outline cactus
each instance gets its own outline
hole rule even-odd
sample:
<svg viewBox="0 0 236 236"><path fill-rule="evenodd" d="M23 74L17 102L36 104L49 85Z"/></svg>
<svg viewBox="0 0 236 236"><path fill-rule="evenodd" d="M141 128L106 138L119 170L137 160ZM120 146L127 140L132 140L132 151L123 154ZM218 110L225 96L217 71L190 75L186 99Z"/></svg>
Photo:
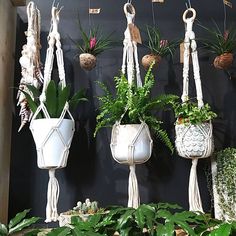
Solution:
<svg viewBox="0 0 236 236"><path fill-rule="evenodd" d="M80 213L81 214L92 214L96 213L99 209L98 206L98 202L96 201L91 202L89 198L87 198L83 203L80 201L77 202L77 206L73 207L73 210Z"/></svg>

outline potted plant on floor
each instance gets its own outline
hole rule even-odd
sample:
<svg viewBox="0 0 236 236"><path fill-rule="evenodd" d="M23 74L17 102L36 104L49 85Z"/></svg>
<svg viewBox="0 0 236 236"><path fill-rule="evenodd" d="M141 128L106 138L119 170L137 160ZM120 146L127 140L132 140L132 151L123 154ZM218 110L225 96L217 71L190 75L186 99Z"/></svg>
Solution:
<svg viewBox="0 0 236 236"><path fill-rule="evenodd" d="M236 162L236 149L230 147L223 150L216 152L214 156L215 157L212 161L212 172L213 188L214 204L215 218L229 221L232 220L236 220Z"/></svg>
<svg viewBox="0 0 236 236"><path fill-rule="evenodd" d="M105 208L102 208L98 207L98 202L96 201L92 201L91 203L90 199L86 198L85 202L78 201L76 206L71 210L61 213L59 217L59 225L60 227L65 226L67 226L71 224L71 221L72 217L77 216L75 217L80 217L82 221L87 221L89 217L95 214L104 214L106 213L104 209Z"/></svg>
<svg viewBox="0 0 236 236"><path fill-rule="evenodd" d="M96 65L96 56L100 54L104 51L110 48L111 48L111 44L112 42L111 38L111 34L104 37L100 27L98 26L90 29L88 35L86 32L83 28L79 18L78 22L79 28L81 34L82 40L82 42L78 41L79 42L74 42L76 46L81 52L79 56L80 66L84 69L89 71L93 69Z"/></svg>
<svg viewBox="0 0 236 236"><path fill-rule="evenodd" d="M236 47L236 31L235 27L232 27L227 30L223 32L220 29L216 23L215 25L215 29L211 29L205 26L201 25L200 26L204 29L205 29L209 36L207 39L203 39L201 40L202 42L210 53L212 53L216 56L213 63L215 68L225 70L231 67L233 62L233 55L235 51Z"/></svg>
<svg viewBox="0 0 236 236"><path fill-rule="evenodd" d="M146 30L148 38L148 43L147 47L149 48L150 52L150 54L145 55L142 59L142 63L143 67L147 70L150 66L153 61L155 61L155 65L153 65L157 68L162 58L167 56L169 55L173 56L175 50L179 45L179 41L170 41L162 39L159 29L155 26L154 27L148 26L147 25Z"/></svg>

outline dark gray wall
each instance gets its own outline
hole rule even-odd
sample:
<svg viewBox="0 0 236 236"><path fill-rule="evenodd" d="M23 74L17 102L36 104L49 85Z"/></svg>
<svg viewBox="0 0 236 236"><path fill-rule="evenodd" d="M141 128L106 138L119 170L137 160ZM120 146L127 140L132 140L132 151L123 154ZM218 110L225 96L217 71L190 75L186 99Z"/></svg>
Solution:
<svg viewBox="0 0 236 236"><path fill-rule="evenodd" d="M106 82L110 88L114 89L113 77L118 74L121 67L122 46L117 46L98 57L98 63L96 68L90 72L83 71L74 57L77 52L68 37L73 30L79 36L78 28L61 28L63 40L66 74L67 81L76 89L85 87L89 99L89 103L81 105L75 113L76 129L71 148L67 168L57 171L57 175L60 185L60 197L58 205L59 212L65 211L73 207L78 200L84 200L88 197L92 200L98 200L101 206L112 204L127 205L128 168L115 162L112 158L109 146L110 138L110 129L102 129L94 140L93 138L98 102L96 98L102 92L93 81L97 80ZM16 111L13 121L12 144L11 175L9 217L26 208L32 208L31 214L44 217L45 213L48 172L37 168L35 146L28 127L19 133L17 131L20 121L18 114L19 108L15 106ZM176 154L172 154L159 142L153 152L152 158L145 164L137 166L137 174L141 198L141 202L168 202L177 203L188 209L188 181L191 161L180 158ZM235 79L230 80L226 72L215 70L212 65L212 57L208 57L204 52L200 50L200 58L201 74L204 98L218 114L218 118L214 123L216 150L228 146L234 146L236 142L235 136L236 96ZM184 25L182 21L182 14L185 9L185 1L165 1L167 3L154 5L157 26L159 26L164 38L171 39L184 37ZM179 62L179 52L177 51L173 61L164 59L161 63L159 69L155 72L156 82L153 94L170 93L181 94L182 86L182 66ZM126 26L126 20L123 13L123 1L114 0L110 1L101 0L102 14L92 17L92 21L103 26L105 32L115 31L114 38L123 41L123 32ZM222 1L218 0L199 1L195 0L191 3L197 10L198 20L211 26L210 18L213 18L223 26L223 10ZM211 202L204 171L208 165L209 160L200 160L198 167L198 177L203 204L205 211L211 211ZM141 28L148 24L152 24L151 3L145 0L133 1L137 11L136 24ZM18 62L21 48L25 42L24 33L26 26L19 19L17 31L15 87L20 82L20 66ZM166 112L161 115L172 139L174 142L174 118L172 112ZM42 33L42 57L44 61L47 44L46 39L47 33ZM228 9L228 23L235 21L235 10ZM87 12L80 12L82 24L87 25ZM139 59L148 51L145 47L139 46ZM200 27L194 27L197 37L203 36ZM195 89L191 82L190 91L194 97ZM62 10L61 17L62 26L64 21ZM234 77L234 68L230 72Z"/></svg>

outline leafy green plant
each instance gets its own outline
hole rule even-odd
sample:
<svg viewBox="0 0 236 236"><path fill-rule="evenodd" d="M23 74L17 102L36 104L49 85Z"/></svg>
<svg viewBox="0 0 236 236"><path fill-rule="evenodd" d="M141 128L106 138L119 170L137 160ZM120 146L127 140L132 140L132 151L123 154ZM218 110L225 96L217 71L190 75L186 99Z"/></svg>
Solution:
<svg viewBox="0 0 236 236"><path fill-rule="evenodd" d="M57 87L53 80L51 80L48 85L46 92L46 96L45 105L49 114L51 118L59 118L61 114L66 103L67 101L71 110L74 110L80 101L88 101L85 97L83 89L74 94L71 99L69 99L70 95L70 86L68 85L65 87L63 89L59 83ZM35 113L40 103L39 97L41 93L41 91L33 86L29 85L26 85L28 89L29 92L22 91L25 95L28 102L30 108L33 113ZM39 113L38 118L43 118L43 114Z"/></svg>
<svg viewBox="0 0 236 236"><path fill-rule="evenodd" d="M216 186L216 190L219 196L219 205L222 211L222 216L220 216L224 219L236 219L235 205L236 203L236 191L235 193L236 185L236 149L234 148L227 148L225 149L220 151L215 154L217 167L217 171L214 180Z"/></svg>
<svg viewBox="0 0 236 236"><path fill-rule="evenodd" d="M94 27L89 30L89 33L86 33L81 24L80 18L78 16L78 22L79 28L81 35L82 39L82 43L78 42L75 42L76 47L83 53L89 53L95 56L110 48L111 46L112 41L111 38L111 34L106 36L103 36L103 32L102 32L100 27L98 26Z"/></svg>
<svg viewBox="0 0 236 236"><path fill-rule="evenodd" d="M199 212L195 213L196 212L185 211L179 206L175 204L161 203L156 204L153 203L149 204L142 204L137 209L118 206L113 206L106 208L107 214L102 215L98 214L90 215L87 221L83 221L78 217L73 217L71 223L72 227L62 227L51 231L48 235L52 236L61 235L70 235L103 236L112 236L117 233L122 236L177 236L176 229L182 229L187 235L194 236L233 236L236 228L236 222L225 222L211 218L210 214L204 214Z"/></svg>
<svg viewBox="0 0 236 236"><path fill-rule="evenodd" d="M148 37L148 44L147 46L150 50L152 54L154 54L164 57L168 55L172 55L172 57L175 50L179 45L179 41L173 41L163 40L161 37L160 31L159 30L156 26L152 27L150 26L146 26L146 30Z"/></svg>
<svg viewBox="0 0 236 236"><path fill-rule="evenodd" d="M214 22L215 26L215 28L213 29L207 27L200 24L198 25L201 27L207 32L209 37L206 39L201 39L202 42L209 51L217 55L220 55L224 53L232 53L235 51L236 47L236 31L235 27L232 27L227 30L224 32L221 31L218 25Z"/></svg>
<svg viewBox="0 0 236 236"><path fill-rule="evenodd" d="M175 98L178 98L174 95L161 95L155 98L151 98L151 90L153 87L155 82L154 77L151 71L152 69L152 65L147 72L144 81L144 85L141 87L137 87L134 83L130 85L124 74L122 74L118 77L115 77L116 93L115 97L112 94L104 83L98 82L98 83L103 90L105 94L103 96L99 96L98 98L100 102L100 112L97 116L97 123L95 132L95 136L101 127L111 127L114 123L122 118L122 124L131 124L140 123L140 120L145 121L149 127L166 146L173 152L173 146L165 130L161 128L162 121L157 118L158 117L151 112L156 112L162 110L166 105L171 104Z"/></svg>
<svg viewBox="0 0 236 236"><path fill-rule="evenodd" d="M177 119L176 123L179 124L187 124L185 125L194 124L192 125L199 124L205 122L207 122L217 117L216 113L212 112L210 107L209 104L205 104L203 107L199 108L197 103L193 102L190 100L187 101L183 103L176 101L172 103L173 108L175 113L175 116Z"/></svg>
<svg viewBox="0 0 236 236"><path fill-rule="evenodd" d="M28 227L37 222L40 218L38 217L25 218L27 214L30 210L28 209L18 213L17 213L15 217L10 220L8 225L7 225L0 223L0 236L4 236L11 235L24 229ZM33 230L34 233L39 232L39 230ZM28 233L28 235L33 235L31 230L31 232Z"/></svg>

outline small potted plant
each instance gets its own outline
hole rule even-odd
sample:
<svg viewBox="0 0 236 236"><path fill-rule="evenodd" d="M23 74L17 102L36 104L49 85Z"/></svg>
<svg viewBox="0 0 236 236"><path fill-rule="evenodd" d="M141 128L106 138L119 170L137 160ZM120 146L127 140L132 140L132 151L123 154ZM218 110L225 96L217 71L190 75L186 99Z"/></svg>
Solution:
<svg viewBox="0 0 236 236"><path fill-rule="evenodd" d="M80 217L82 221L87 221L89 217L95 214L104 214L106 213L104 209L105 208L102 208L98 207L98 202L96 201L92 201L92 203L88 197L85 201L85 202L78 201L77 204L73 209L66 212L61 213L59 217L59 225L60 227L65 226L67 226L71 224L71 218L75 216L78 217Z"/></svg>
<svg viewBox="0 0 236 236"><path fill-rule="evenodd" d="M147 47L149 48L150 52L150 54L145 55L142 59L142 63L143 67L147 70L150 66L153 61L155 61L154 67L158 67L159 64L162 58L167 56L169 55L173 56L173 54L179 43L178 41L170 41L162 39L161 36L159 29L156 27L147 26L146 29L148 37L148 43Z"/></svg>
<svg viewBox="0 0 236 236"><path fill-rule="evenodd" d="M213 63L215 68L225 70L231 67L233 62L233 55L235 51L236 47L236 29L232 27L223 32L222 33L216 23L216 25L215 29L211 29L207 27L200 25L203 29L205 29L209 36L209 38L200 40L202 41L202 42L208 50L208 51L212 53L216 56Z"/></svg>
<svg viewBox="0 0 236 236"><path fill-rule="evenodd" d="M214 148L212 134L212 127L211 120L218 116L213 112L208 104L206 104L202 107L198 107L198 104L190 100L185 101L187 102L181 103L176 100L173 104L173 108L175 113L176 121L175 127L176 133L176 139L175 143L179 155L183 157L193 158L198 158L209 157L212 153Z"/></svg>
<svg viewBox="0 0 236 236"><path fill-rule="evenodd" d="M110 48L112 43L111 39L111 35L103 36L103 34L100 27L98 26L90 29L88 35L86 32L83 28L79 19L78 21L80 33L81 33L82 41L75 42L76 47L82 52L79 56L80 66L84 69L89 71L93 69L96 65L96 56L100 54L104 51Z"/></svg>

